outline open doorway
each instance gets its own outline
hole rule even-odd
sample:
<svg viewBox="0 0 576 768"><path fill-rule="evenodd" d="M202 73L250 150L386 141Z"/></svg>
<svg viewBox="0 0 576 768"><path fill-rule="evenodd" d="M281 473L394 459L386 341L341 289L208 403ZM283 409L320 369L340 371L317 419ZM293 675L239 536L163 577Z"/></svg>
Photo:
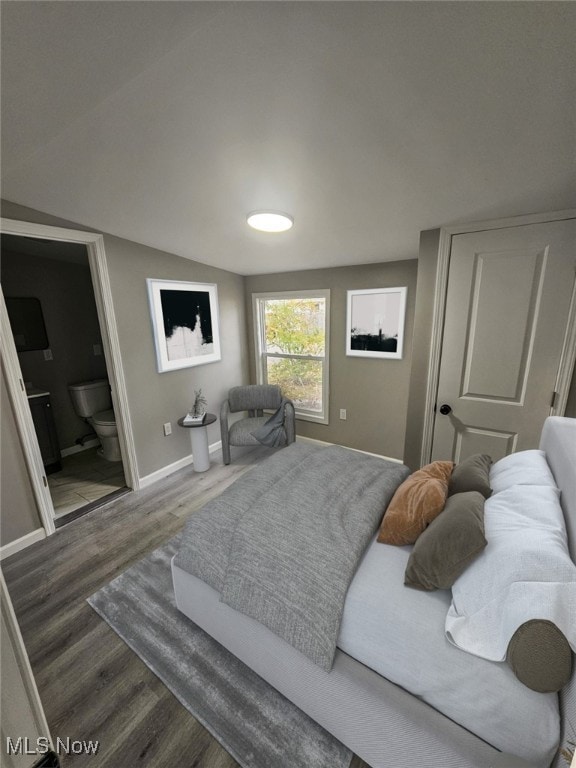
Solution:
<svg viewBox="0 0 576 768"><path fill-rule="evenodd" d="M120 448L103 451L100 425L93 425L95 413L106 414L108 432L113 432L115 423L94 293L85 245L21 236L1 234L1 282L27 396L52 499L56 527L127 491ZM73 397L98 392L97 409L93 415L89 408L79 413ZM112 443L114 436L103 438Z"/></svg>
<svg viewBox="0 0 576 768"><path fill-rule="evenodd" d="M41 516L46 533L137 486L136 464L103 244L102 236L19 222L3 220L1 273L4 304L2 316L7 381Z"/></svg>

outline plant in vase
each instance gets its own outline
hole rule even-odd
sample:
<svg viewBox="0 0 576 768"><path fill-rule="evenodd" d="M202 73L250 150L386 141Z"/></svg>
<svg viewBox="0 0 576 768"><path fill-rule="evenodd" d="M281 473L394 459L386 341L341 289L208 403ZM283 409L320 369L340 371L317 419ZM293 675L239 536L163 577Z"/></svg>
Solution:
<svg viewBox="0 0 576 768"><path fill-rule="evenodd" d="M205 417L207 405L207 399L203 396L201 388L200 390L195 390L195 398L191 409L185 418L183 423L190 424L202 423Z"/></svg>

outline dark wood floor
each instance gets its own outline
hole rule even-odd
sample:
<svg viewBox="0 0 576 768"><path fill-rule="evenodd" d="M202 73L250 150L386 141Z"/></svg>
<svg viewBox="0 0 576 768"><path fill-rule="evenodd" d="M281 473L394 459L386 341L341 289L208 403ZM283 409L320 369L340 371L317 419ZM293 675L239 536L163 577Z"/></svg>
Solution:
<svg viewBox="0 0 576 768"><path fill-rule="evenodd" d="M232 768L238 765L210 734L202 727L87 603L85 599L146 554L179 532L188 517L269 453L266 448L238 451L231 465L223 467L220 454L213 454L211 470L200 475L187 468L144 490L130 494L62 527L52 536L3 561L2 568L17 615L53 738L100 741L98 755L62 756L64 768L133 768ZM366 764L355 756L351 768L367 768Z"/></svg>

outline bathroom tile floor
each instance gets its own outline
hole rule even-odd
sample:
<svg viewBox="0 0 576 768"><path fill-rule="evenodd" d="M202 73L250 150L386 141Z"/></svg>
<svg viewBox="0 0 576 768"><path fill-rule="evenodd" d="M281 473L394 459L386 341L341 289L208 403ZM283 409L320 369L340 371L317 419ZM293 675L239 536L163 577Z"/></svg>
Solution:
<svg viewBox="0 0 576 768"><path fill-rule="evenodd" d="M122 462L110 462L98 455L96 447L62 458L62 470L47 476L56 518L77 510L125 487L125 480Z"/></svg>

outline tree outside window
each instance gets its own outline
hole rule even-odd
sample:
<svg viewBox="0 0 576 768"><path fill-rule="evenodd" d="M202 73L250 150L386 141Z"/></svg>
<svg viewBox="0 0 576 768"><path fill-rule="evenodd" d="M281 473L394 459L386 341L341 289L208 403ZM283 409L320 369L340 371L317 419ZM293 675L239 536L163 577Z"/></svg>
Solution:
<svg viewBox="0 0 576 768"><path fill-rule="evenodd" d="M294 402L297 415L302 418L327 422L327 332L329 291L310 292L264 295L254 295L255 313L258 323L258 370L260 383L279 384L284 395Z"/></svg>

